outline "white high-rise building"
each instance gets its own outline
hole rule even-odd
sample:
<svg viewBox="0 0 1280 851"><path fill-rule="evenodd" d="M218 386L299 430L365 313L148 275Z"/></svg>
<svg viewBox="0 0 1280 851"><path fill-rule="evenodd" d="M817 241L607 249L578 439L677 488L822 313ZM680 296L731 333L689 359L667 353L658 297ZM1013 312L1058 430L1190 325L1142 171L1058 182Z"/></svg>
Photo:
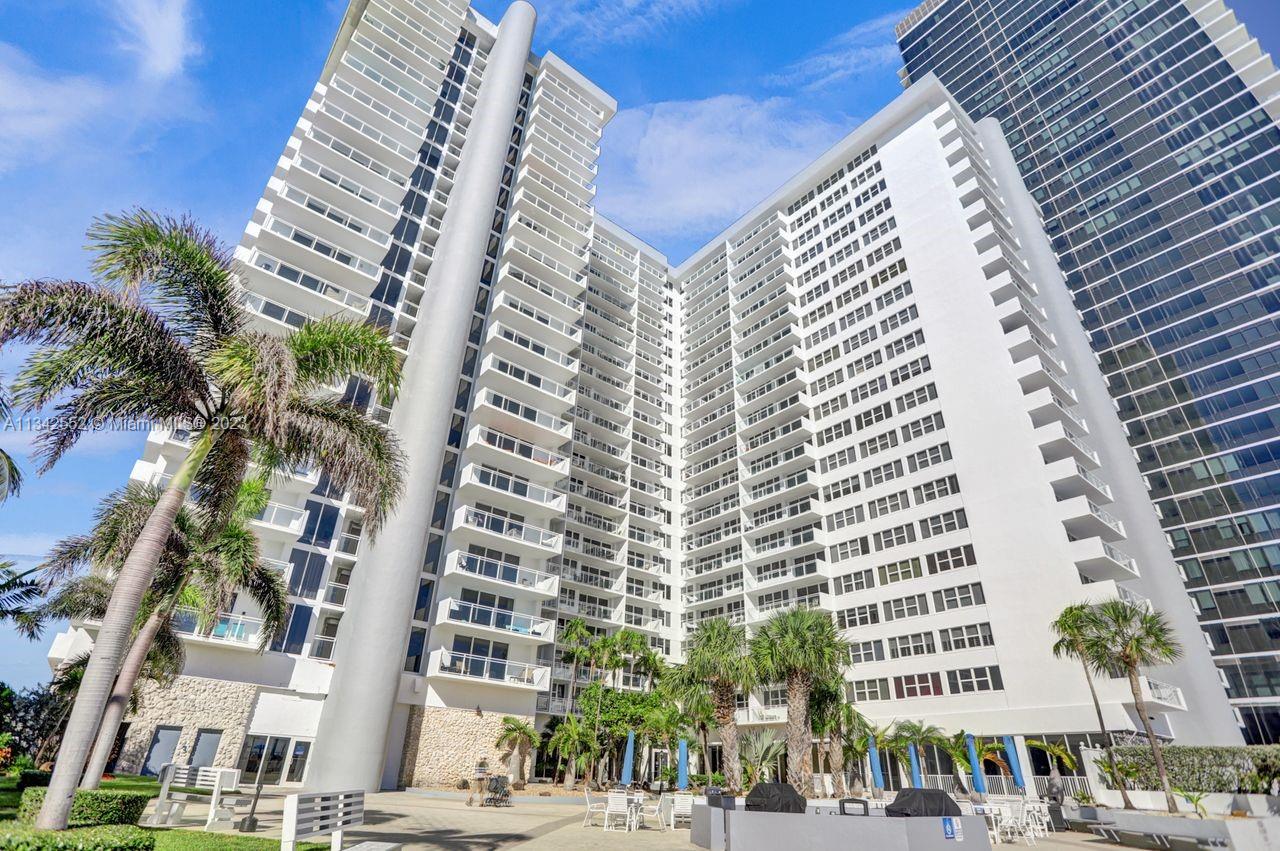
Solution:
<svg viewBox="0 0 1280 851"><path fill-rule="evenodd" d="M186 672L168 690L149 690L126 732L119 767L130 770L174 760L238 766L268 782L370 788L450 783L502 755L492 746L504 714L536 721L571 710L569 668L557 659L557 632L574 616L602 635L630 628L673 663L698 622L719 615L750 626L797 604L825 609L855 645L849 697L872 719L915 718L984 735L1063 736L1080 745L1097 725L1079 664L1052 658L1048 623L1067 603L1119 596L1158 601L1184 642L1184 659L1142 681L1159 731L1187 742L1234 742L1240 735L1038 219L999 133L973 125L933 77L921 81L679 267L593 210L598 142L616 103L554 54L532 54L533 9L516 1L498 25L449 0L356 0L236 253L246 268L246 305L264 329L281 331L330 313L377 322L405 355L405 382L392 409L380 407L358 376L333 391L399 431L410 469L405 496L374 542L362 535L362 512L313 469L273 483L272 503L255 524L265 554L287 579L292 607L287 631L260 656L253 604L237 600L208 636L179 614L189 642ZM133 478L159 482L175 468L187 435L155 431ZM1140 731L1126 681L1102 679L1098 689L1112 730ZM785 711L780 689L764 687L743 700L743 724L780 724ZM91 622L58 636L50 659L63 659L92 642ZM621 687L643 688L644 677L623 672Z"/></svg>

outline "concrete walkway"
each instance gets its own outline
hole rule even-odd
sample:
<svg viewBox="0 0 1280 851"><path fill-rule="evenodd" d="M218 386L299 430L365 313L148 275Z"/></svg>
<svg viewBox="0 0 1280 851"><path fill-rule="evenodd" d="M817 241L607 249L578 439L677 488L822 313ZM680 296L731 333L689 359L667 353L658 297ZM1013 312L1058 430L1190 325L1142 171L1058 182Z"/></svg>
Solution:
<svg viewBox="0 0 1280 851"><path fill-rule="evenodd" d="M468 806L459 798L413 792L388 792L369 796L366 801L366 823L361 829L347 832L348 844L360 840L377 840L403 843L404 849L455 849L459 851L497 851L501 849L527 849L533 851L594 851L607 846L636 851L692 851L688 830L664 831L646 828L629 834L617 833L604 834L598 817L592 827L582 828L583 804L573 799L517 801L514 806L500 808ZM259 831L253 835L268 838L280 837L284 790L275 790L281 794L263 798L258 807ZM1037 848L1052 851L1116 848L1109 843L1079 834L1058 834L1038 841ZM206 812L202 806L190 806L183 820L183 829L201 829Z"/></svg>

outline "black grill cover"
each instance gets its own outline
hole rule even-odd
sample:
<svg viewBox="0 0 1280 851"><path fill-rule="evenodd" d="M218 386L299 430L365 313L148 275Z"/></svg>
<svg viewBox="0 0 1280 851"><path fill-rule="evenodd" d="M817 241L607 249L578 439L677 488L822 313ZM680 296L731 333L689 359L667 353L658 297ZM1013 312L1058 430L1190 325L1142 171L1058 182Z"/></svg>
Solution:
<svg viewBox="0 0 1280 851"><path fill-rule="evenodd" d="M746 799L745 810L750 811L792 813L802 814L806 812L807 800L788 783L760 783L753 787Z"/></svg>
<svg viewBox="0 0 1280 851"><path fill-rule="evenodd" d="M958 816L962 814L960 808L946 792L938 789L916 788L906 788L899 791L893 803L886 807L885 812L886 816L898 817L941 816Z"/></svg>

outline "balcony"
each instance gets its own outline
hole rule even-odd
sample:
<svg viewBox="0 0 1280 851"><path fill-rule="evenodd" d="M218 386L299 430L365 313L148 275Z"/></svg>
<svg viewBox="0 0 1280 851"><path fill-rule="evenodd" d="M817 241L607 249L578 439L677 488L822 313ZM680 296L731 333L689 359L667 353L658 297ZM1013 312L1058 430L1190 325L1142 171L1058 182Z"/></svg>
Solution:
<svg viewBox="0 0 1280 851"><path fill-rule="evenodd" d="M475 408L472 415L475 421L522 440L541 445L560 445L570 439L572 432L571 423L512 397L492 390L487 390L478 394Z"/></svg>
<svg viewBox="0 0 1280 851"><path fill-rule="evenodd" d="M1097 469L1101 464L1095 452L1079 434L1062 423L1055 421L1036 428L1035 434L1043 456L1049 464L1068 457L1073 458L1080 464L1090 470Z"/></svg>
<svg viewBox="0 0 1280 851"><path fill-rule="evenodd" d="M192 640L252 650L256 650L262 633L263 623L261 619L240 615L223 614L216 617L207 635L199 629L199 613L193 608L178 608L174 613L172 620L173 627L176 632Z"/></svg>
<svg viewBox="0 0 1280 851"><path fill-rule="evenodd" d="M490 461L496 466L517 469L529 478L543 481L554 482L569 474L571 465L568 457L490 428L476 426L470 430L467 446L468 454L477 460Z"/></svg>
<svg viewBox="0 0 1280 851"><path fill-rule="evenodd" d="M750 707L735 709L735 720L738 725L748 726L752 725L785 723L787 719L787 707Z"/></svg>
<svg viewBox="0 0 1280 851"><path fill-rule="evenodd" d="M1126 581L1138 578L1140 574L1135 561L1130 557L1098 537L1072 541L1070 545L1074 562L1081 573L1096 582L1108 580Z"/></svg>
<svg viewBox="0 0 1280 851"><path fill-rule="evenodd" d="M341 609L345 607L349 587L346 583L332 582L328 582L320 595L319 600L321 607Z"/></svg>
<svg viewBox="0 0 1280 851"><path fill-rule="evenodd" d="M566 508L566 496L550 489L499 471L468 463L463 469L459 481L459 490L475 487L483 489L479 496L486 501L497 500L507 503L517 510L530 509L530 504L559 515ZM506 495L499 498L498 494Z"/></svg>
<svg viewBox="0 0 1280 851"><path fill-rule="evenodd" d="M547 691L550 683L550 668L547 666L454 652L441 647L429 655L426 677L456 679L479 684L515 687L532 691Z"/></svg>
<svg viewBox="0 0 1280 851"><path fill-rule="evenodd" d="M254 517L254 522L273 531L289 533L295 535L301 533L305 524L307 514L306 510L275 502L270 502Z"/></svg>
<svg viewBox="0 0 1280 851"><path fill-rule="evenodd" d="M528 590L538 594L553 597L558 593L558 576L529 568L468 553L454 552L446 563L445 574L454 574L477 578L506 589L517 588Z"/></svg>
<svg viewBox="0 0 1280 851"><path fill-rule="evenodd" d="M538 712L562 716L567 715L570 710L569 700L566 698L561 698L553 697L547 693L538 695L536 707ZM579 712L576 702L573 708L573 712Z"/></svg>
<svg viewBox="0 0 1280 851"><path fill-rule="evenodd" d="M334 548L336 553L354 558L357 553L360 537L358 534L342 533L334 537Z"/></svg>
<svg viewBox="0 0 1280 851"><path fill-rule="evenodd" d="M1111 542L1125 538L1123 526L1120 520L1103 509L1085 495L1058 502L1060 515L1069 534L1074 538L1084 538L1097 537Z"/></svg>
<svg viewBox="0 0 1280 851"><path fill-rule="evenodd" d="M1113 498L1108 485L1074 458L1065 458L1047 465L1047 471L1055 494L1060 500L1078 496L1086 496L1097 502L1112 502Z"/></svg>
<svg viewBox="0 0 1280 851"><path fill-rule="evenodd" d="M561 546L561 535L551 531L471 507L464 506L455 512L453 526L454 530L474 530L484 533L484 537L499 536L507 546L515 544L532 556L542 557L549 553L559 553Z"/></svg>
<svg viewBox="0 0 1280 851"><path fill-rule="evenodd" d="M440 621L464 624L498 632L506 636L522 637L541 642L554 641L555 621L495 607L450 598L446 598L439 603Z"/></svg>
<svg viewBox="0 0 1280 851"><path fill-rule="evenodd" d="M1146 676L1140 676L1142 696L1149 707L1159 708L1168 711L1186 711L1187 707L1183 694L1180 688Z"/></svg>

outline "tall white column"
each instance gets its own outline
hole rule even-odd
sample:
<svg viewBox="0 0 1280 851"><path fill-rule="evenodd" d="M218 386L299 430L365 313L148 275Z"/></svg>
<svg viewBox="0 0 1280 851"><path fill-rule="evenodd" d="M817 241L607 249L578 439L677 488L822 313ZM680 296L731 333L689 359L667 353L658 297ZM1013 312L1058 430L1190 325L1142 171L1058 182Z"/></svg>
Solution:
<svg viewBox="0 0 1280 851"><path fill-rule="evenodd" d="M536 17L535 9L523 0L516 0L504 14L486 67L427 282L422 315L413 334L404 368L402 388L389 423L401 437L407 460L405 493L375 541L361 540L357 568L337 636L334 673L321 716L306 785L313 790L361 789L374 792L380 788L389 724L398 689L425 550L432 505L466 341L511 132L524 79Z"/></svg>

